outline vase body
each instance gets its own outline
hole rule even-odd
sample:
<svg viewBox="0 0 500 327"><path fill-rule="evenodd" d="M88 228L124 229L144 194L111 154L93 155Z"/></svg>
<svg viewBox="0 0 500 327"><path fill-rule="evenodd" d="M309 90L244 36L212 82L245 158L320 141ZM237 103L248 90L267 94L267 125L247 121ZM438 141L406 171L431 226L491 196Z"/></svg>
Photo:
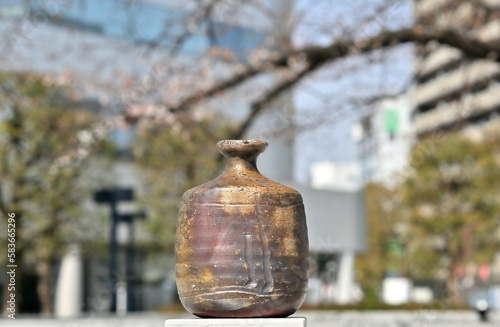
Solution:
<svg viewBox="0 0 500 327"><path fill-rule="evenodd" d="M306 220L301 195L295 190L272 181L261 175L256 168L256 158L266 147L268 143L259 141L227 140L218 142L218 147L227 159L226 170L217 178L185 192L180 208L176 236L176 281L180 299L186 310L199 317L285 317L295 312L303 302L307 286L307 270L308 244Z"/></svg>

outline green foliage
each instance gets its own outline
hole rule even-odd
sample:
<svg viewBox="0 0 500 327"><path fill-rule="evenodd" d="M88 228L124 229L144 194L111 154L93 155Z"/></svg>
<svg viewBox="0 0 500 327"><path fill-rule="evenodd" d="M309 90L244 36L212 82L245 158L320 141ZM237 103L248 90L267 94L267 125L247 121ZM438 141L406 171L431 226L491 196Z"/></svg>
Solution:
<svg viewBox="0 0 500 327"><path fill-rule="evenodd" d="M399 251L400 247L398 240L399 236L396 229L398 225L400 216L398 211L400 202L400 198L395 191L376 184L368 184L365 189L367 201L367 218L368 232L367 251L357 256L356 265L357 280L365 291L365 295L375 302L376 295L381 287L381 282L387 272L402 273L404 268L402 262L402 255Z"/></svg>
<svg viewBox="0 0 500 327"><path fill-rule="evenodd" d="M38 255L53 256L63 243L71 239L71 229L67 229L65 224L75 220L79 213L79 208L83 194L89 190L82 189L83 183L78 182L84 167L69 165L55 167L56 160L78 146L77 131L91 127L98 119L87 111L70 107L72 94L66 88L52 84L41 76L26 74L16 74L2 73L0 77L0 101L2 113L4 118L1 122L0 137L0 155L2 159L0 164L1 188L0 208L5 212L15 212L21 220L18 225L24 227L22 231L18 229L18 246L36 250Z"/></svg>
<svg viewBox="0 0 500 327"><path fill-rule="evenodd" d="M412 266L411 273L414 278L435 277L438 272L446 272L449 278L453 278L453 269L456 265L471 263L489 263L499 247L500 190L497 186L500 182L500 134L496 132L485 132L477 141L460 134L452 134L424 141L415 147L411 162L412 171L405 180L401 188L403 199L404 217L409 228L407 233L410 249Z"/></svg>
<svg viewBox="0 0 500 327"><path fill-rule="evenodd" d="M78 148L80 142L77 132L91 127L98 119L87 110L72 108L74 94L68 89L50 82L47 78L30 74L1 73L0 78L0 209L2 216L1 224L5 225L8 213L16 213L16 263L26 267L31 263L35 265L38 272L39 292L43 312L48 313L52 310L48 284L52 276L53 263L64 253L65 247L68 243L82 240L82 227L89 218L83 214L82 204L84 199L89 197L90 180L85 174L87 161L83 160L66 164L57 164L59 159ZM5 235L0 235L0 241L5 242ZM99 144L93 144L94 151Z"/></svg>
<svg viewBox="0 0 500 327"><path fill-rule="evenodd" d="M175 121L168 123L144 126L138 130L136 143L133 150L135 159L140 166L147 184L144 190L141 201L148 210L149 216L144 223L150 236L142 245L148 247L152 251L173 251L175 230L178 210L182 194L188 189L208 181L216 176L220 171L224 163L220 158L216 145L219 140L228 138L231 133L231 126L224 117L217 115L196 119L192 115L184 114L175 115Z"/></svg>
<svg viewBox="0 0 500 327"><path fill-rule="evenodd" d="M417 144L413 150L408 171L400 186L392 189L373 184L366 186L368 230L368 247L367 252L359 256L356 263L357 279L373 303L377 302L375 294L379 291L385 273L390 272L400 275L408 275L414 279L432 279L448 277L448 296L457 291L453 273L454 267L470 264L489 263L500 247L500 188L500 132L488 131L473 139L463 134L452 134L427 139Z"/></svg>

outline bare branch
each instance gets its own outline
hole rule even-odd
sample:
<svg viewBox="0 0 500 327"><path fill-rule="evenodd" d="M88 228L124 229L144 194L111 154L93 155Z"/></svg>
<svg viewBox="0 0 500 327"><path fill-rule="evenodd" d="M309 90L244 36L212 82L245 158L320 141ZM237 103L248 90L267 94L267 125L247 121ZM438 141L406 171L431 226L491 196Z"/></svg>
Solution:
<svg viewBox="0 0 500 327"><path fill-rule="evenodd" d="M289 78L276 85L262 96L261 98L251 104L251 110L249 114L233 135L232 138L235 139L240 139L251 125L256 116L270 103L286 90L289 89L296 84L301 80L307 75L315 71L320 65L318 64L317 66L313 67L310 66L300 72L291 78Z"/></svg>
<svg viewBox="0 0 500 327"><path fill-rule="evenodd" d="M499 47L470 38L450 30L428 30L420 26L413 28L407 28L394 31L384 31L373 37L362 40L344 39L336 40L328 46L311 46L289 53L285 53L278 58L261 67L249 66L243 71L226 80L217 83L209 89L194 94L186 98L175 106L168 108L171 112L187 110L192 106L218 93L232 88L271 68L288 66L288 59L293 56L305 57L308 66L294 79L278 85L264 96L263 99L276 92L280 93L292 87L311 71L315 70L324 64L351 55L368 53L377 49L393 47L400 44L412 42L425 43L434 40L461 50L468 56L480 59L490 58L500 63ZM252 112L261 110L260 106L255 108L252 104ZM241 124L244 131L247 127L248 121ZM256 115L251 113L252 117Z"/></svg>
<svg viewBox="0 0 500 327"><path fill-rule="evenodd" d="M220 0L209 1L206 5L201 7L200 12L197 16L195 16L194 24L198 25L202 22L211 18L212 12L214 8ZM193 33L188 29L187 29L175 39L174 44L170 52L170 56L174 56L178 54L182 46L188 37L189 38ZM209 34L211 34L211 29L208 30Z"/></svg>
<svg viewBox="0 0 500 327"><path fill-rule="evenodd" d="M204 91L197 93L186 98L181 102L177 105L166 109L172 112L177 112L189 109L191 106L196 104L207 98L225 90L232 88L262 72L264 70L251 66L250 66L242 72L234 75L234 76L215 85L209 89Z"/></svg>

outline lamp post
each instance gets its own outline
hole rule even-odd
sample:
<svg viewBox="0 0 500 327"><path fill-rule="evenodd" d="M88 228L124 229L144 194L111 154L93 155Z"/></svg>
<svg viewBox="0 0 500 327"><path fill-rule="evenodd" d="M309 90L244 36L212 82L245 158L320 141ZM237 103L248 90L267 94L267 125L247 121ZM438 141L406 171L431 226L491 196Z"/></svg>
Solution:
<svg viewBox="0 0 500 327"><path fill-rule="evenodd" d="M117 283L115 274L117 270L117 243L116 236L117 224L120 216L117 211L117 204L121 201L132 201L134 198L133 190L129 188L116 188L114 189L106 189L100 190L94 193L94 201L97 203L109 203L111 210L111 220L110 243L110 258L109 265L110 269L109 273L110 277L111 299L110 312L116 312L116 295Z"/></svg>
<svg viewBox="0 0 500 327"><path fill-rule="evenodd" d="M127 225L128 234L124 244L126 247L126 265L125 269L126 279L127 301L126 311L131 311L135 310L134 304L135 284L134 277L135 279L135 268L134 264L135 260L134 235L134 220L138 218L141 219L145 219L147 216L144 210L136 213L118 214L117 222L122 223L126 223Z"/></svg>

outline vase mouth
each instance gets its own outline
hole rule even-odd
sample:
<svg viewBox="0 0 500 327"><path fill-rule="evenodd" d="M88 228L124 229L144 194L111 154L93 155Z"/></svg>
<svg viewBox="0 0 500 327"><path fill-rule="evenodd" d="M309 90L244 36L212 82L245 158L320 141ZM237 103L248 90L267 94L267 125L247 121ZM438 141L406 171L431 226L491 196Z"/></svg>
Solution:
<svg viewBox="0 0 500 327"><path fill-rule="evenodd" d="M257 156L265 150L268 145L268 143L264 141L254 140L222 140L217 143L218 150L227 158L230 157L252 157Z"/></svg>

